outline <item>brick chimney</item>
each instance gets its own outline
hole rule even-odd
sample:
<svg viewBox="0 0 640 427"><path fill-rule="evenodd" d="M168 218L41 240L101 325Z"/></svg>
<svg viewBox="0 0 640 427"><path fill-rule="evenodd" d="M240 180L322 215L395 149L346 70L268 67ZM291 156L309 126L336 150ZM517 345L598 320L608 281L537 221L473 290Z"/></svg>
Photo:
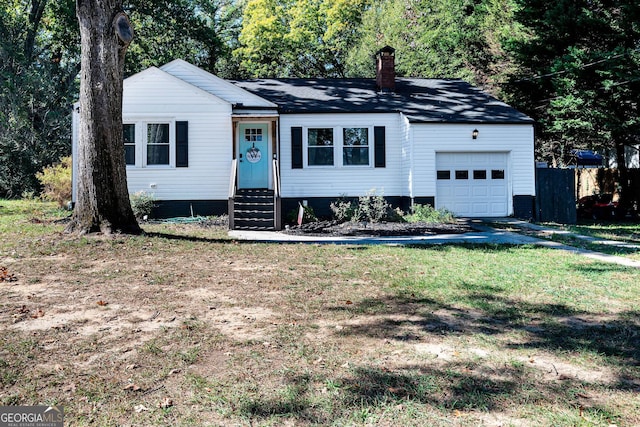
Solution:
<svg viewBox="0 0 640 427"><path fill-rule="evenodd" d="M376 62L376 85L378 90L384 92L391 92L395 91L395 49L389 46L385 46L375 54Z"/></svg>

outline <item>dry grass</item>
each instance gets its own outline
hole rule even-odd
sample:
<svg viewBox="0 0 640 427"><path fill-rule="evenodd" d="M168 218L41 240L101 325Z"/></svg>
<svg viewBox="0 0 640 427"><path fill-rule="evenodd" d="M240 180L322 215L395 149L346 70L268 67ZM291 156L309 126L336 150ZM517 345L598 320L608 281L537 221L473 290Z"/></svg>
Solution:
<svg viewBox="0 0 640 427"><path fill-rule="evenodd" d="M400 247L256 244L230 241L224 230L188 225L147 225L148 236L71 238L60 233L63 228L43 205L23 207L0 201L0 265L18 280L0 283L0 404L63 404L68 425L169 425L173 426L220 425L540 426L640 425L640 338L639 271L600 263L557 251L531 247Z"/></svg>

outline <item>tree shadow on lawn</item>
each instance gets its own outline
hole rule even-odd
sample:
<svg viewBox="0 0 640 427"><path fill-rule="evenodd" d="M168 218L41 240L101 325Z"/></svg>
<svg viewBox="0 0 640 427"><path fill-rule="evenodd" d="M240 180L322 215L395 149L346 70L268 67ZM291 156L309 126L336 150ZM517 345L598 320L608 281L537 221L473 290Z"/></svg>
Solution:
<svg viewBox="0 0 640 427"><path fill-rule="evenodd" d="M353 367L348 374L333 376L324 373L314 379L318 382L332 381L334 391L319 395L307 373L291 375L286 380L286 393L271 393L267 396L248 399L238 408L242 414L251 418L283 417L318 425L329 425L341 419L347 423L359 411L384 413L398 411L392 418L405 416L405 405L413 405L418 416L442 418L451 416L451 411L468 411L473 416L483 412L508 413L523 405L538 406L561 405L563 410L575 410L576 417L590 416L596 419L614 420L618 417L599 401L593 401L586 395L584 382L576 378L541 382L540 375L532 369L523 364L506 365L489 367L471 361L454 361L441 365L407 365L393 369L376 366L364 365ZM415 425L427 425L423 421Z"/></svg>
<svg viewBox="0 0 640 427"><path fill-rule="evenodd" d="M422 366L405 366L400 369L392 370L369 366L360 366L353 368L349 374L337 378L324 374L314 380L322 382L331 381L333 385L332 393L323 397L328 400L322 405L318 405L318 396L314 397L314 387L308 374L295 374L286 379L286 396L281 393L272 393L268 396L246 400L240 407L241 412L252 417L289 416L319 425L328 425L337 418L366 407L380 407L411 402L445 410L462 409L495 410L513 404L513 396L520 394L521 390L528 385L534 388L533 379L523 367L505 367L501 373L491 376L469 364L452 363L442 368L434 368ZM528 395L527 399L530 403L533 397Z"/></svg>
<svg viewBox="0 0 640 427"><path fill-rule="evenodd" d="M481 334L505 338L504 349L541 349L551 352L563 353L572 352L588 352L604 356L606 364L614 368L633 367L640 365L640 311L626 311L611 315L601 315L575 309L563 304L538 304L499 296L497 290L488 291L491 286L484 286L460 298L473 307L482 307L465 309L427 298L417 298L410 295L401 295L362 300L348 307L334 306L331 310L374 314L371 321L345 327L340 333L344 335L359 335L403 341L426 338L431 334L444 335L450 334L471 336ZM515 332L528 338L524 341L508 342L508 334ZM414 331L410 336L406 331ZM402 320L395 320L399 315Z"/></svg>
<svg viewBox="0 0 640 427"><path fill-rule="evenodd" d="M524 302L489 293L484 289L469 295L467 299L483 301L483 309L465 309L442 303L433 299L401 295L367 299L348 305L330 307L331 311L347 311L364 321L345 326L337 333L343 336L364 336L380 340L422 343L439 342L444 337L453 335L462 337L483 334L497 337L496 351L515 349L538 349L565 357L574 353L598 353L612 373L611 377L584 378L580 375L560 375L553 362L541 356L535 367L515 356L509 361L469 357L438 358L434 353L421 364L386 364L381 358L380 363L356 365L333 374L324 370L312 377L305 371L290 374L285 379L287 393L274 393L248 399L239 411L251 418L282 417L319 425L330 424L337 419L348 420L358 411L389 412L398 411L401 415L403 405L421 405L416 409L419 413L439 417L451 417L451 411L469 411L471 417L490 412L507 414L515 412L523 405L534 406L560 412L575 411L575 420L590 419L602 423L628 422L631 426L637 419L628 420L629 414L620 414L606 402L610 392L635 392L640 390L640 382L629 373L640 364L640 312L628 311L606 318L560 304L540 304ZM330 398L318 393L317 383L331 382L336 390ZM526 339L510 343L512 332ZM604 392L604 398L591 398Z"/></svg>

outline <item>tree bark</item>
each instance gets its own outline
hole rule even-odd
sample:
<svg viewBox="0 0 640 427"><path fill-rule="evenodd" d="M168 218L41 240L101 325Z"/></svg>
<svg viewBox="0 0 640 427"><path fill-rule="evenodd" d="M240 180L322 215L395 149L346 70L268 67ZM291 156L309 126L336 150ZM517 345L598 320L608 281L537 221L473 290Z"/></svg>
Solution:
<svg viewBox="0 0 640 427"><path fill-rule="evenodd" d="M139 234L141 230L133 213L128 193L122 131L122 83L125 52L133 36L128 20L122 12L120 0L76 0L76 13L80 26L82 58L81 64L80 99L77 159L77 174L78 192L72 218L66 232L81 234L100 231L106 234L119 233Z"/></svg>
<svg viewBox="0 0 640 427"><path fill-rule="evenodd" d="M27 31L24 48L25 61L28 63L32 61L34 56L35 39L47 4L47 0L32 0L28 21L29 25Z"/></svg>

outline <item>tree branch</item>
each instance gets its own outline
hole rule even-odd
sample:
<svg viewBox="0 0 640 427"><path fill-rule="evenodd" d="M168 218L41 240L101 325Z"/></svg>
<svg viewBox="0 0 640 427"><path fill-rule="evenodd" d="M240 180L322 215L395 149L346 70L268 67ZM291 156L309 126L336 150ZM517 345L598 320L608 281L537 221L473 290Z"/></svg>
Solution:
<svg viewBox="0 0 640 427"><path fill-rule="evenodd" d="M32 0L31 5L31 9L29 15L29 25L25 39L24 54L27 62L31 62L33 58L33 53L35 45L35 38L39 28L40 24L47 2L47 0Z"/></svg>

